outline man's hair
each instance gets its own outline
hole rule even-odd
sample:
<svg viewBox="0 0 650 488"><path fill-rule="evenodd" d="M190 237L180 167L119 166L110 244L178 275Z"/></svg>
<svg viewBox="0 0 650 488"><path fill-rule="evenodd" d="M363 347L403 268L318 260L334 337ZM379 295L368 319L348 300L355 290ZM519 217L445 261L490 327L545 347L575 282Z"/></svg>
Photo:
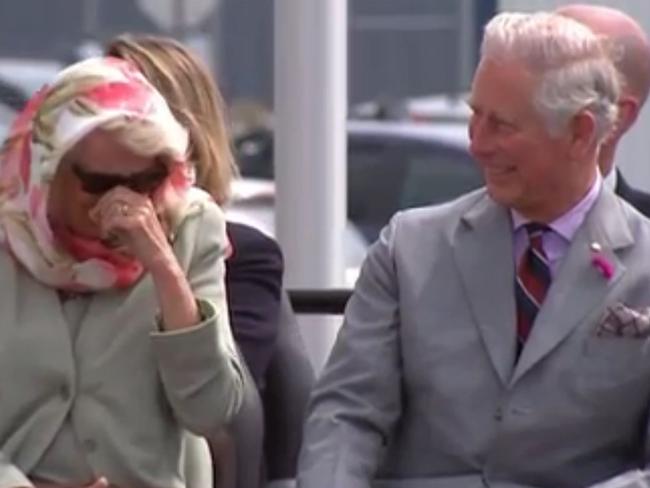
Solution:
<svg viewBox="0 0 650 488"><path fill-rule="evenodd" d="M613 128L617 114L617 102L620 92L620 84L617 71L612 63L606 45L587 27L572 19L553 13L539 12L530 14L524 13L503 13L496 16L486 25L481 48L481 58L520 62L538 81L533 102L535 108L545 120L549 133L560 134L574 115L583 110L591 111L596 121L596 138L601 142Z"/></svg>

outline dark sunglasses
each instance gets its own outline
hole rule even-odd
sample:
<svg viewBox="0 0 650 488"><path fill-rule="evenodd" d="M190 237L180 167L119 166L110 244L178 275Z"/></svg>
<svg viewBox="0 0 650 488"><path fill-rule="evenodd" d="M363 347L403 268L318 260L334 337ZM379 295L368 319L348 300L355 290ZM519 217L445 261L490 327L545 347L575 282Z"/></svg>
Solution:
<svg viewBox="0 0 650 488"><path fill-rule="evenodd" d="M72 170L80 182L84 192L94 195L100 195L105 193L118 186L123 186L137 193L144 194L150 194L158 188L168 176L168 168L162 163L158 164L152 168L126 176L111 174L86 171L79 164L73 163Z"/></svg>

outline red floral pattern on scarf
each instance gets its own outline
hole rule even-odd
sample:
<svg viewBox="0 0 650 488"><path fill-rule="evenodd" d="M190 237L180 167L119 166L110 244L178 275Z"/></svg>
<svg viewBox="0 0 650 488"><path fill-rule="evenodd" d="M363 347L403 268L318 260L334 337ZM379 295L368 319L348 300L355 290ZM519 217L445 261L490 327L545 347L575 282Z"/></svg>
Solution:
<svg viewBox="0 0 650 488"><path fill-rule="evenodd" d="M0 240L35 278L52 287L72 291L90 291L131 286L143 272L142 265L96 240L85 239L58 228L52 229L47 217L49 183L64 153L90 130L117 118L145 120L159 127L175 160L168 179L153 197L155 205L172 210L188 208L190 176L185 159L187 147L187 133L174 118L163 98L132 64L116 58L95 58L78 63L64 70L54 81L52 85L41 90L32 98L14 122L0 159ZM82 110L73 107L76 102L81 102Z"/></svg>

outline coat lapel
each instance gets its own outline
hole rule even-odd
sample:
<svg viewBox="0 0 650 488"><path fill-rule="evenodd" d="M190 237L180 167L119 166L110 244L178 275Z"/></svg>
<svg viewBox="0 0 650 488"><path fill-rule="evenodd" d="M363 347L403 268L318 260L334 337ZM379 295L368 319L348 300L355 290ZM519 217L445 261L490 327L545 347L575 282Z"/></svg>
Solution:
<svg viewBox="0 0 650 488"><path fill-rule="evenodd" d="M511 376L515 359L515 343L516 339L515 324L514 279L514 268L511 220L507 210L496 204L486 195L464 215L452 238L452 245L455 260L461 276L468 300L490 359L504 385L508 384Z"/></svg>
<svg viewBox="0 0 650 488"><path fill-rule="evenodd" d="M512 379L513 384L536 364L550 353L580 325L590 312L598 308L605 300L610 291L625 273L625 268L616 253L634 242L620 200L609 190L603 189L592 209L586 217L585 221L576 234L560 267L536 320L525 347L517 364ZM614 275L608 279L592 264L593 254L590 247L596 241L602 248L602 254L614 266Z"/></svg>

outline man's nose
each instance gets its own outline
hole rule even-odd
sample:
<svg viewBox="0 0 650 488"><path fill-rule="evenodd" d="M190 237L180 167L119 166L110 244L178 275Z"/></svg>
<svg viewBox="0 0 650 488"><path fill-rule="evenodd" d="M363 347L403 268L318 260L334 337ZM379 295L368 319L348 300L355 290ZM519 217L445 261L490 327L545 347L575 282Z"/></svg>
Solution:
<svg viewBox="0 0 650 488"><path fill-rule="evenodd" d="M471 121L468 128L470 143L469 149L471 154L477 159L488 156L494 151L495 143L494 138L489 129L486 123L479 118Z"/></svg>

